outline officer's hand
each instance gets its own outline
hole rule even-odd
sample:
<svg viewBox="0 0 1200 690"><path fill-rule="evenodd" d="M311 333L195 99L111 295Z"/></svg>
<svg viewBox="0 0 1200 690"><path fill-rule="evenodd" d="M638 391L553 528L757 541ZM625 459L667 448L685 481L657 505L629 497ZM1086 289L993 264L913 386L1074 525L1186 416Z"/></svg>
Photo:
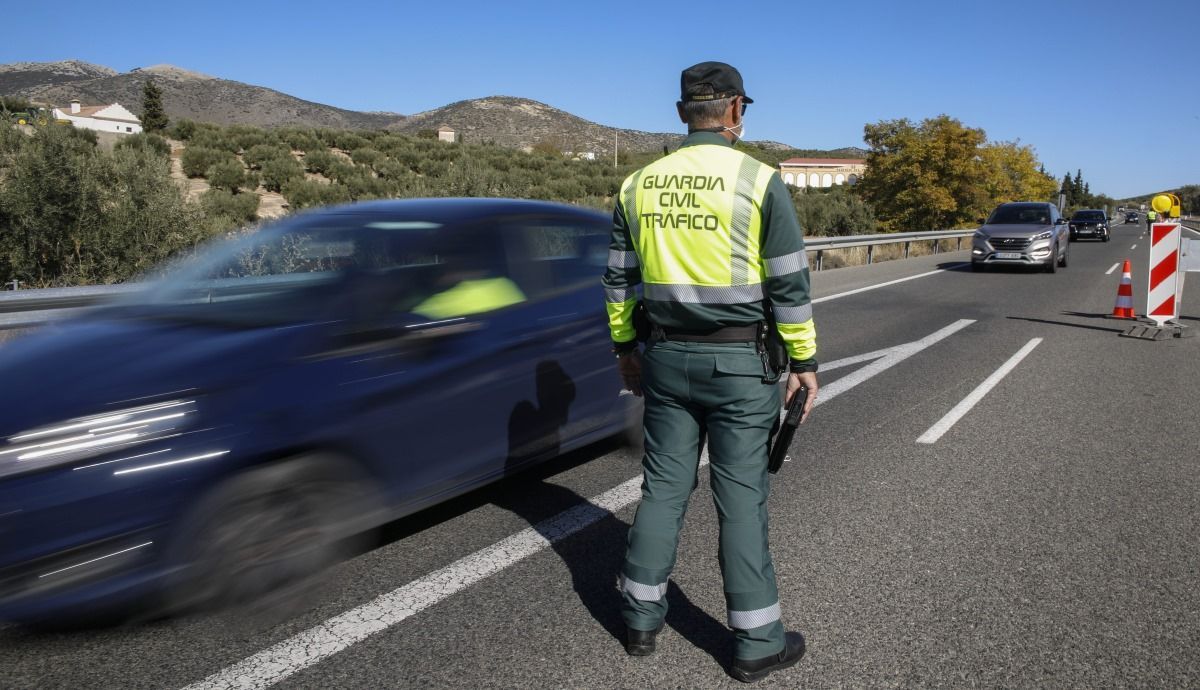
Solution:
<svg viewBox="0 0 1200 690"><path fill-rule="evenodd" d="M641 360L639 352L636 350L628 354L619 357L617 361L617 367L625 389L630 390L634 396L642 397L641 376Z"/></svg>
<svg viewBox="0 0 1200 690"><path fill-rule="evenodd" d="M808 395L800 422L802 424L806 421L815 403L818 391L818 384L815 372L807 372L803 373L790 373L787 383L785 406L789 404L796 393L802 386L808 389Z"/></svg>

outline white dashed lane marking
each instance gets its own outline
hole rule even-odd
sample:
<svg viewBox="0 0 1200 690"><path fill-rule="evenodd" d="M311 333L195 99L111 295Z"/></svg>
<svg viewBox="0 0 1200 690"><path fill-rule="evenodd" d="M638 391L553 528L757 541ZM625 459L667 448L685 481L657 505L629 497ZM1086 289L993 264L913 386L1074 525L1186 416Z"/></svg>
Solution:
<svg viewBox="0 0 1200 690"><path fill-rule="evenodd" d="M941 419L917 439L918 443L931 444L936 442L980 401L1028 355L1035 348L1042 342L1042 338L1032 339Z"/></svg>
<svg viewBox="0 0 1200 690"><path fill-rule="evenodd" d="M836 294L811 300L813 304L825 302L860 293L909 281L934 275L945 271L948 269L936 269L936 270L881 283Z"/></svg>

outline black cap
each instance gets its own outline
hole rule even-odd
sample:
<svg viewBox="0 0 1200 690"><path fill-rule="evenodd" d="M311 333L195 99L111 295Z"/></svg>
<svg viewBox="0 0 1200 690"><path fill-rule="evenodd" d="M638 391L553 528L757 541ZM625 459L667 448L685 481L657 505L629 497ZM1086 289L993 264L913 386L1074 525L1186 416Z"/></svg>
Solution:
<svg viewBox="0 0 1200 690"><path fill-rule="evenodd" d="M681 100L685 102L716 100L741 95L746 103L753 103L752 99L746 96L741 75L733 66L720 62L704 62L692 66L684 70L681 75Z"/></svg>

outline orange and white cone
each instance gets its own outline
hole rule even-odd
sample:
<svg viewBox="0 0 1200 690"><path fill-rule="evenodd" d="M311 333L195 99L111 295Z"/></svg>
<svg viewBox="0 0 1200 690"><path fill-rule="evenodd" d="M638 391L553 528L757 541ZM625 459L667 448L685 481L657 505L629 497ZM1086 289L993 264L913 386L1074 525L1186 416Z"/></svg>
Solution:
<svg viewBox="0 0 1200 690"><path fill-rule="evenodd" d="M1133 304L1131 273L1131 265L1129 260L1125 260L1123 268L1123 274L1118 290L1117 297L1112 316L1113 318L1126 319L1136 319Z"/></svg>

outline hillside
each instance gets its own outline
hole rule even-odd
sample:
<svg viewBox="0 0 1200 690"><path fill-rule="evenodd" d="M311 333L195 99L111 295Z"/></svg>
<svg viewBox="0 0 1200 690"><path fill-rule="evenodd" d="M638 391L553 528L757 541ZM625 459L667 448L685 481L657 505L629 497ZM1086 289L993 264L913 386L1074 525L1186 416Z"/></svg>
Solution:
<svg viewBox="0 0 1200 690"><path fill-rule="evenodd" d="M260 126L292 125L346 129L379 129L401 120L402 116L393 114L361 113L303 100L271 89L218 78L168 65L160 65L118 73L110 69L73 61L55 63L29 63L0 66L0 94L23 97L53 105L65 105L73 98L92 104L119 102L140 115L143 83L150 78L162 90L164 107L171 119L183 118L218 124L242 124Z"/></svg>
<svg viewBox="0 0 1200 690"><path fill-rule="evenodd" d="M1200 185L1185 185L1180 187L1128 198L1119 200L1123 204L1149 204L1152 198L1160 193L1172 193L1179 196L1184 213L1195 214L1200 211Z"/></svg>
<svg viewBox="0 0 1200 690"><path fill-rule="evenodd" d="M492 96L484 98L460 101L440 108L416 114L387 128L406 133L415 133L424 129L433 129L446 124L462 134L464 141L477 143L490 142L513 148L529 148L538 144L546 144L565 151L594 153L612 156L615 131L619 148L636 151L660 150L664 145L675 146L683 139L678 134L654 133L606 127L533 100L504 96Z"/></svg>
<svg viewBox="0 0 1200 690"><path fill-rule="evenodd" d="M22 95L28 90L40 87L55 87L118 75L118 73L110 68L74 60L52 63L15 63L0 65L0 95L7 95L11 96Z"/></svg>
<svg viewBox="0 0 1200 690"><path fill-rule="evenodd" d="M164 107L172 120L186 119L221 125L246 125L264 127L294 126L307 128L387 130L411 134L448 125L470 143L491 142L509 148L529 149L537 145L573 152L591 152L600 158L612 157L614 134L620 151L651 152L675 146L683 139L679 133L658 133L607 127L534 100L500 95L461 101L406 117L398 113L353 111L300 99L272 89L207 75L170 65L156 65L120 73L110 68L76 60L48 63L15 63L0 66L0 95L26 98L39 103L62 106L77 98L86 105L118 102L140 115L143 84L150 79L162 90ZM775 156L797 155L797 150L785 143L761 140L752 145ZM849 157L862 151L852 147L817 155Z"/></svg>

